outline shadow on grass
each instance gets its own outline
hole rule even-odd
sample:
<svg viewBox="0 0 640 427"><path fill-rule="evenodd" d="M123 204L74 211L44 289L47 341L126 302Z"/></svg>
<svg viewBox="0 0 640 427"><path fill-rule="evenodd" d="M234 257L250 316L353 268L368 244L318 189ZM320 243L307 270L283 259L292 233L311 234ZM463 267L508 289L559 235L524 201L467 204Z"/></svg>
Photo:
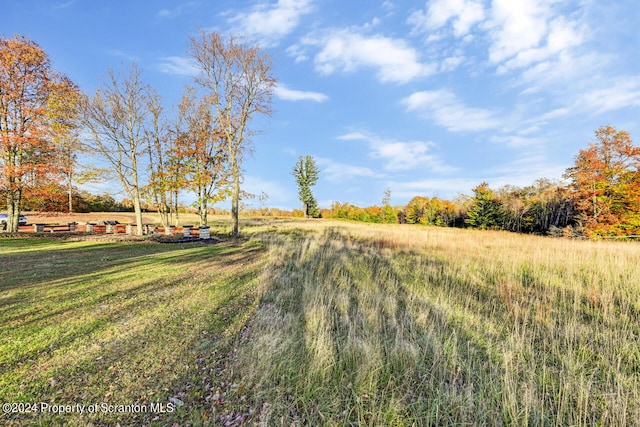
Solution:
<svg viewBox="0 0 640 427"><path fill-rule="evenodd" d="M140 243L130 245L112 244L92 244L75 248L63 245L63 251L46 247L39 257L25 254L3 256L14 267L24 261L39 260L34 269L47 268L46 278L19 277L0 289L0 317L2 321L1 395L3 401L78 399L105 399L105 395L116 397L124 404L131 404L142 395L164 393L177 387L182 377L181 367L190 362L193 350L201 345L202 331L208 331L206 337L220 334L241 315L242 311L229 311L225 306L233 304L249 292L264 252L261 246L250 242L243 245L200 245L181 248L176 246ZM64 257L66 264L50 265L57 257ZM117 370L123 364L134 368ZM99 269L95 265L98 259L103 261Z"/></svg>
<svg viewBox="0 0 640 427"><path fill-rule="evenodd" d="M493 373L485 343L430 298L420 298L405 286L407 271L397 271L397 265L372 242L354 242L340 230L330 229L314 241L307 233L292 233L294 246L270 280L271 286L261 301L261 311L276 310L279 320L271 319L277 324L282 321L285 337L273 339L281 346L268 355L253 347L249 338L246 351L271 360L266 362L245 355L244 363L259 366L238 366L240 373L233 381L249 381L259 387L251 392L260 399L252 401L255 407L269 408L260 417L285 423L299 421L310 424L339 423L347 425L436 424L469 423L500 418L499 393L494 384L482 384L481 378L491 378ZM256 334L270 326L254 324Z"/></svg>

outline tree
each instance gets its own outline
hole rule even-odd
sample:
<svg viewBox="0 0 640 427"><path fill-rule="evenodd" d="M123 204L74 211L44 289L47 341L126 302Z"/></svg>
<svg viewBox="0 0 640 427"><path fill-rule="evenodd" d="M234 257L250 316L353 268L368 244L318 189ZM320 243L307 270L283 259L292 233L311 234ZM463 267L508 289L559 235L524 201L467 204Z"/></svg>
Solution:
<svg viewBox="0 0 640 427"><path fill-rule="evenodd" d="M148 102L150 116L151 118L149 126L145 129L146 135L146 141L148 146L147 151L149 158L148 168L150 173L149 180L146 191L158 213L163 227L165 228L170 225L173 213L177 224L178 220L177 206L174 210L172 204L172 195L179 190L173 184L173 171L167 161L167 156L170 149L167 145L170 137L166 126L163 122L163 109L160 103L159 95L153 93Z"/></svg>
<svg viewBox="0 0 640 427"><path fill-rule="evenodd" d="M147 121L150 115L151 100L155 99L155 93L151 87L140 82L140 69L134 64L129 69L127 74L116 75L110 68L108 74L109 79L102 88L97 89L93 98L86 97L82 102L83 122L90 135L90 139L87 143L90 149L109 163L128 197L132 200L135 214L138 235L143 234L141 201L142 191L140 158L147 147Z"/></svg>
<svg viewBox="0 0 640 427"><path fill-rule="evenodd" d="M426 224L425 215L425 209L429 201L428 197L416 196L408 202L405 211L405 219L406 223L411 224Z"/></svg>
<svg viewBox="0 0 640 427"><path fill-rule="evenodd" d="M66 181L67 209L69 213L73 212L73 186L79 167L77 156L82 150L82 145L79 138L79 103L81 98L79 89L69 79L65 79L54 84L54 90L49 98L47 106L47 113L51 119L52 126L55 131L55 141L58 148L60 171Z"/></svg>
<svg viewBox="0 0 640 427"><path fill-rule="evenodd" d="M473 189L474 195L471 207L467 214L467 223L474 228L487 229L501 228L503 221L504 213L502 205L485 181Z"/></svg>
<svg viewBox="0 0 640 427"><path fill-rule="evenodd" d="M250 121L257 115L270 115L272 94L276 81L271 74L272 65L269 56L256 45L248 45L233 36L224 41L218 33L207 33L203 31L200 39L191 38L191 53L201 72L195 81L207 90L212 98L213 112L229 162L232 182L231 189L232 200L231 207L234 224L232 234L237 238L239 234L239 202L243 155L250 149L250 138L254 134L249 127Z"/></svg>
<svg viewBox="0 0 640 427"><path fill-rule="evenodd" d="M194 88L187 88L179 107L179 118L174 141L175 152L173 158L182 158L182 176L186 187L191 189L196 195L197 210L200 217L200 225L207 225L208 208L209 204L224 200L228 195L230 173L228 165L229 158L224 135L219 129L215 117L212 113L212 100L211 96L205 96L198 100Z"/></svg>
<svg viewBox="0 0 640 427"><path fill-rule="evenodd" d="M600 127L595 133L597 142L590 143L588 149L579 151L575 159L575 165L566 171L565 177L571 179L578 221L591 235L613 235L636 234L640 231L640 147L634 146L629 134L624 131L618 131L610 125Z"/></svg>
<svg viewBox="0 0 640 427"><path fill-rule="evenodd" d="M298 196L303 205L304 217L317 217L319 214L317 203L313 195L311 188L317 182L320 171L316 165L314 158L308 155L306 156L300 156L291 173L295 178L298 188Z"/></svg>
<svg viewBox="0 0 640 427"><path fill-rule="evenodd" d="M30 185L42 181L43 175L52 178L59 169L56 138L69 130L63 118L63 109L57 107L65 103L67 96L76 97L79 93L71 81L52 69L49 58L40 46L27 38L15 35L13 39L0 37L0 172L2 179L0 183L0 191L6 198L8 217L7 230L11 232L17 231L23 193Z"/></svg>
<svg viewBox="0 0 640 427"><path fill-rule="evenodd" d="M384 192L384 196L382 200L382 210L380 215L382 223L398 223L397 215L390 203L391 201L391 191L388 187Z"/></svg>

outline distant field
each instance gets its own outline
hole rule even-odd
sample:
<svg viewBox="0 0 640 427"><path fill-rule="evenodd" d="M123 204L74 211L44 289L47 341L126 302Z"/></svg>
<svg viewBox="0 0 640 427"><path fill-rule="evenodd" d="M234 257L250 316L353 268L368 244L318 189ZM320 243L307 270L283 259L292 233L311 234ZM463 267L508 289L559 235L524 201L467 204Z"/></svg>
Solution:
<svg viewBox="0 0 640 427"><path fill-rule="evenodd" d="M89 222L103 220L116 220L122 223L135 223L135 214L132 212L102 212L80 213L47 213L25 212L29 223L40 223L53 224L58 223L62 224L70 222ZM199 225L199 220L197 214L181 214L181 224L194 225ZM143 222L148 223L155 223L160 224L160 219L158 214L154 213L143 213ZM224 217L218 216L211 216L212 219Z"/></svg>
<svg viewBox="0 0 640 427"><path fill-rule="evenodd" d="M152 425L211 425L403 425L634 425L640 418L640 251L638 243L573 241L512 234L414 226L372 225L325 221L245 220L244 239L236 243L177 245L148 241L124 242L0 238L0 401L126 405L121 413L11 415L0 415L1 424L29 425L37 423ZM214 228L224 230L228 223L217 217Z"/></svg>

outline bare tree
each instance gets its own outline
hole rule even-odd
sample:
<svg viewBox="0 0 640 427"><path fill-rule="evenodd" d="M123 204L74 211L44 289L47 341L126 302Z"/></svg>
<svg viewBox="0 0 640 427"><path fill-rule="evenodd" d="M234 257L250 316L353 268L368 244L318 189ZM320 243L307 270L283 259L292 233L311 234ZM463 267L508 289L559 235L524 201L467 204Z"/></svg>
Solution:
<svg viewBox="0 0 640 427"><path fill-rule="evenodd" d="M85 98L83 104L83 122L91 137L87 143L90 149L109 163L127 195L133 201L138 235L143 234L142 223L141 198L142 193L141 178L142 171L138 160L147 146L146 139L147 135L145 126L150 115L150 101L155 95L151 87L142 83L140 79L141 70L134 64L129 68L128 72L117 75L110 68L108 72L108 81L90 98Z"/></svg>
<svg viewBox="0 0 640 427"><path fill-rule="evenodd" d="M255 134L248 126L251 119L258 114L268 115L272 113L271 105L272 95L276 80L271 74L272 63L269 56L255 45L246 44L233 36L224 41L218 33L208 33L203 31L200 38L191 38L191 53L202 73L195 81L209 92L213 102L213 111L229 162L232 182L231 189L232 200L233 236L237 238L239 234L238 218L243 154L250 150L250 137Z"/></svg>
<svg viewBox="0 0 640 427"><path fill-rule="evenodd" d="M160 103L160 98L156 93L152 93L148 101L148 106L151 120L146 131L146 141L148 145L148 149L149 163L148 167L150 172L149 183L147 187L148 193L159 214L162 226L166 228L170 225L173 214L175 215L176 224L177 226L178 216L177 209L172 209L172 194L175 189L173 185L171 171L167 157L169 149L167 146L169 135L167 127L163 122L163 109Z"/></svg>

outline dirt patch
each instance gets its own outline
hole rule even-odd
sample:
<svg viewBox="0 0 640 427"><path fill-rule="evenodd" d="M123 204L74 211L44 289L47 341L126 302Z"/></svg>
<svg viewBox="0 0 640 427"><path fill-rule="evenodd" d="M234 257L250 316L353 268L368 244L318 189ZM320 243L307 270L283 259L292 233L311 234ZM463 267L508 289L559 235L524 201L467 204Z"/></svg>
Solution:
<svg viewBox="0 0 640 427"><path fill-rule="evenodd" d="M213 237L206 239L201 239L198 237L189 236L191 237L158 236L153 239L159 243L176 244L201 243L208 244L215 244L224 242L225 240L220 239Z"/></svg>

